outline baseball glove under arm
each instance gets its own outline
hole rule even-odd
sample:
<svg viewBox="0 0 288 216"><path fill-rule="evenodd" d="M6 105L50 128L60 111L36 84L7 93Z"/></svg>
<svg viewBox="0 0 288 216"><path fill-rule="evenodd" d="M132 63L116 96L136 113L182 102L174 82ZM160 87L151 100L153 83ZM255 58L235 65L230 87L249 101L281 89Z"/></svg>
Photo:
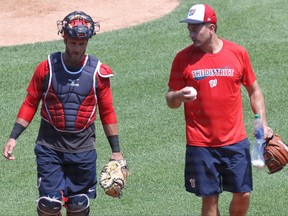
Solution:
<svg viewBox="0 0 288 216"><path fill-rule="evenodd" d="M281 170L285 167L288 162L288 147L276 133L272 137L267 139L264 148L264 155L265 163L269 171L269 175L277 172Z"/></svg>
<svg viewBox="0 0 288 216"><path fill-rule="evenodd" d="M99 184L104 190L107 195L120 198L122 195L122 189L124 188L126 180L129 174L128 168L127 164L125 160L111 160L104 166L100 174Z"/></svg>

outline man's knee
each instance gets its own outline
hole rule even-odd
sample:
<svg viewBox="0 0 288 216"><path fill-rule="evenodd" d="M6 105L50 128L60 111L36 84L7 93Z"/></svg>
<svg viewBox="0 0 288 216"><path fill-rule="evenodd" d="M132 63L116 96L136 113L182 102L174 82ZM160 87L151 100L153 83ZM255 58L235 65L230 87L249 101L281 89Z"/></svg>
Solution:
<svg viewBox="0 0 288 216"><path fill-rule="evenodd" d="M80 194L76 195L68 197L68 201L66 203L65 201L65 206L67 209L67 216L89 216L90 209L89 204L90 206L90 201L88 196L85 194Z"/></svg>
<svg viewBox="0 0 288 216"><path fill-rule="evenodd" d="M251 193L249 192L244 192L240 193L233 193L233 199L238 200L236 201L240 200L244 200L249 201L250 199L250 197Z"/></svg>
<svg viewBox="0 0 288 216"><path fill-rule="evenodd" d="M46 196L44 196L40 197L37 201L37 211L39 216L61 216L62 202L61 203L62 198L62 194L59 192L53 192L55 193L51 193Z"/></svg>

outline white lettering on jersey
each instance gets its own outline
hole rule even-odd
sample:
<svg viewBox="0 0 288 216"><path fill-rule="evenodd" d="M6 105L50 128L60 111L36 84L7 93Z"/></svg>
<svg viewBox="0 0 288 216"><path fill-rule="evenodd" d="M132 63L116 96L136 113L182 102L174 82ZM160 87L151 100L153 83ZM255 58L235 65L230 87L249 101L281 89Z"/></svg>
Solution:
<svg viewBox="0 0 288 216"><path fill-rule="evenodd" d="M212 68L210 69L204 69L194 70L191 72L194 79L199 80L209 77L220 76L225 76L230 77L234 76L234 69L226 68Z"/></svg>

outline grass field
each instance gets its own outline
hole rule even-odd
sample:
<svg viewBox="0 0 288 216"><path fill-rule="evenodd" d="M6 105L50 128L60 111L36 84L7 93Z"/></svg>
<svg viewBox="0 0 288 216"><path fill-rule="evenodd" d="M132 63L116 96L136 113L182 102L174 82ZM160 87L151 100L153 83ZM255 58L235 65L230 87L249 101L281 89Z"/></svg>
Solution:
<svg viewBox="0 0 288 216"><path fill-rule="evenodd" d="M171 64L176 53L190 43L185 25L177 22L184 17L192 4L204 1L190 1L182 0L180 5L171 13L160 19L131 28L100 34L91 40L87 52L96 56L114 69L115 77L111 79L120 129L122 149L130 167L131 172L122 199L113 199L105 195L98 186L98 198L91 203L92 215L171 216L200 215L200 199L186 192L183 185L183 174L185 142L183 109L170 110L165 103L165 97ZM245 0L239 1L233 0L217 1L207 0L216 10L218 17L218 36L234 41L246 47L250 55L253 66L266 100L268 122L275 131L288 141L287 125L288 103L287 98L288 63L286 54L288 46L288 16L287 12L288 0ZM1 75L0 88L0 127L1 133L0 142L4 145L9 134L22 101L26 94L25 90L36 65L47 57L50 52L64 51L63 41L58 41L0 48L0 71ZM8 161L1 157L0 178L1 193L0 202L0 216L36 216L35 202L38 197L36 182L36 165L33 149L38 130L40 117L38 113L29 127L18 140L18 145L14 152L17 158L15 161ZM282 171L273 175L253 169L254 185L249 213L252 216L287 216L288 167ZM97 127L98 174L110 155L109 147L98 119L96 123ZM245 122L249 139L253 142L252 127L253 115L246 92L243 91ZM220 207L222 215L229 215L228 211L231 194L223 193L220 199Z"/></svg>

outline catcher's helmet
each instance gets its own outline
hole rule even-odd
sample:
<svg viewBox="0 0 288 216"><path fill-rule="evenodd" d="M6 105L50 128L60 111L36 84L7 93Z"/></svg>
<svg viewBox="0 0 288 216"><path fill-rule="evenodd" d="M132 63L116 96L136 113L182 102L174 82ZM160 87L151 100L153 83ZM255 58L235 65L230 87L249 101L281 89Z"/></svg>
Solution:
<svg viewBox="0 0 288 216"><path fill-rule="evenodd" d="M57 21L58 33L59 34L60 32L62 36L65 37L80 38L84 38L88 39L92 37L94 35L100 30L100 25L98 22L94 22L90 16L85 13L81 11L75 11L70 13L62 20Z"/></svg>

